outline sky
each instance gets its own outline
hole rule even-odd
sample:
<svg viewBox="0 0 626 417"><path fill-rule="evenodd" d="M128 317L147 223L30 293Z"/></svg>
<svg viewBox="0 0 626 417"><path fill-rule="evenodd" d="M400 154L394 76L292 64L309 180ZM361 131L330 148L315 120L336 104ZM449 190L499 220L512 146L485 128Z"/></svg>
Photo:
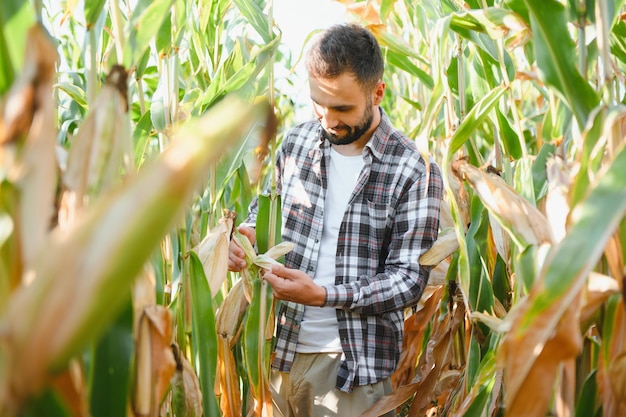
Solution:
<svg viewBox="0 0 626 417"><path fill-rule="evenodd" d="M273 12L275 22L282 31L282 44L291 51L295 61L300 52L307 37L313 30L326 28L334 24L343 22L347 19L345 6L332 0L274 0L274 7ZM289 77L294 83L294 92L293 97L297 105L296 114L300 119L312 116L307 80L303 62L300 62L294 74Z"/></svg>

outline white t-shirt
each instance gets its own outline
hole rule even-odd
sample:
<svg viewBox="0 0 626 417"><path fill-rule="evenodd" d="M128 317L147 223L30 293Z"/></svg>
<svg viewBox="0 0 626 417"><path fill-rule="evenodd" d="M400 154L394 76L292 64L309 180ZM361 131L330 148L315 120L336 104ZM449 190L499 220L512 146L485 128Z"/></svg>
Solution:
<svg viewBox="0 0 626 417"><path fill-rule="evenodd" d="M337 242L339 229L350 197L355 187L364 164L363 155L353 156L344 156L331 148L327 182L327 192L324 205L324 222L316 272L313 278L317 285L335 285L335 267ZM301 323L296 351L301 353L342 352L339 336L336 309L332 307L321 307L305 306L304 317Z"/></svg>

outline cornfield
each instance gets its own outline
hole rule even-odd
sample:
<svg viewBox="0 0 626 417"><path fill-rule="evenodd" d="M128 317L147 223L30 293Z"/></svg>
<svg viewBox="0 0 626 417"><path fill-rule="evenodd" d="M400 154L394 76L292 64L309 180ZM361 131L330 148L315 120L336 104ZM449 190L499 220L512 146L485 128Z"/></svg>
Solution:
<svg viewBox="0 0 626 417"><path fill-rule="evenodd" d="M250 202L270 179L274 150L295 120L297 106L291 88L300 56L285 51L271 0L92 0L39 1L2 0L0 14L0 416L272 416L272 404L267 383L276 303L259 271L291 250L287 242L280 242L280 195L261 195L257 248L247 247L248 268L240 274L227 271L228 242L233 238L244 242L236 229ZM441 166L446 190L439 239L420 262L433 268L421 304L406 312L404 350L393 380L394 391L362 416L376 416L394 408L398 416L626 416L626 266L626 105L626 15L623 0L340 0L351 20L366 25L378 37L386 60L386 95L382 104L389 117Z"/></svg>

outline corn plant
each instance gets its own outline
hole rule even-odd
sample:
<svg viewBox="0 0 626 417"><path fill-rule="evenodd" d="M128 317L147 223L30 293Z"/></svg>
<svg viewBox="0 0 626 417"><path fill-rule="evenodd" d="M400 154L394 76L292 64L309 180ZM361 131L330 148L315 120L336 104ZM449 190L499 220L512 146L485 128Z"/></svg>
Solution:
<svg viewBox="0 0 626 417"><path fill-rule="evenodd" d="M413 132L419 147L441 163L447 191L440 238L422 261L433 266L430 286L418 310L407 319L404 357L394 379L396 392L367 415L398 407L406 415L449 415L470 416L621 415L625 408L622 359L624 351L623 336L624 220L626 197L624 190L623 73L625 58L622 40L621 1L502 1L385 2L348 4L357 17L379 35L394 73L386 78L392 94L387 97L394 121Z"/></svg>

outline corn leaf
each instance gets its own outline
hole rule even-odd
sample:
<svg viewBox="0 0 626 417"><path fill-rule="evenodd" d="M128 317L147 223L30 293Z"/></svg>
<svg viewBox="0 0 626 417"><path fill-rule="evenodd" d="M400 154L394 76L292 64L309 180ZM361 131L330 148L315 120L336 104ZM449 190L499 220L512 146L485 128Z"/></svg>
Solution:
<svg viewBox="0 0 626 417"><path fill-rule="evenodd" d="M84 12L86 27L88 31L93 28L103 10L106 0L93 0L89 1L84 1Z"/></svg>
<svg viewBox="0 0 626 417"><path fill-rule="evenodd" d="M218 343L215 322L215 318L212 297L202 264L195 253L191 252L189 258L193 316L193 326L195 361L199 369L199 379L202 392L206 393L203 397L203 409L205 415L219 415L219 408L215 397L207 394L214 391L217 368L217 355Z"/></svg>
<svg viewBox="0 0 626 417"><path fill-rule="evenodd" d="M17 0L5 0L0 3L0 96L4 95L13 83L15 76L21 72L25 54L27 50L26 46L28 29L35 23L35 15L32 2Z"/></svg>
<svg viewBox="0 0 626 417"><path fill-rule="evenodd" d="M279 194L273 202L271 196L265 195L259 195L259 206L256 226L257 234L257 246L259 253L265 253L269 248L275 244L280 243L281 240L282 228L281 199ZM274 217L271 216L273 204L275 208L273 211ZM270 236L274 236L273 242L270 242Z"/></svg>
<svg viewBox="0 0 626 417"><path fill-rule="evenodd" d="M131 30L128 39L129 47L124 49L124 67L130 67L139 62L145 52L149 47L149 42L157 35L175 0L157 0L148 2L142 1L133 11L130 22L131 26Z"/></svg>
<svg viewBox="0 0 626 417"><path fill-rule="evenodd" d="M102 417L126 414L130 384L131 361L134 351L133 326L133 312L131 298L128 296L128 301L117 318L92 348L89 393L91 415L95 417ZM130 290L126 290L127 296Z"/></svg>
<svg viewBox="0 0 626 417"><path fill-rule="evenodd" d="M190 196L205 176L208 168L228 145L240 139L258 117L260 108L245 105L238 101L225 100L202 119L188 122L183 130L177 132L178 138L158 160L97 201L74 228L53 234L46 245L46 257L41 258L35 268L36 279L30 286L21 288L14 294L1 320L12 342L6 347L7 366L0 368L0 394L3 401L10 401L3 396L12 391L16 402L39 390L47 372L63 367L69 358L80 352L86 344L101 333L116 315L126 299L119 288L135 278L160 241L178 217Z"/></svg>
<svg viewBox="0 0 626 417"><path fill-rule="evenodd" d="M626 195L623 191L626 187L626 148L623 148L591 191L587 199L580 204L572 213L571 226L566 237L553 250L522 311L516 316L512 330L507 336L501 353L507 364L506 369L511 374L507 394L509 404L517 404L520 408L526 404L522 388L524 381L551 376L550 370L555 370L554 361L571 354L571 349L564 349L574 343L567 338L577 336L577 331L563 332L561 323L568 323L564 316L567 310L577 300L589 274L601 255L606 244L615 231L626 210ZM547 404L548 399L542 397L541 405ZM540 375L536 374L543 365L544 369ZM522 392L521 398L516 397Z"/></svg>
<svg viewBox="0 0 626 417"><path fill-rule="evenodd" d="M530 15L530 23L533 35L533 44L540 76L545 83L556 90L574 114L580 127L585 125L592 109L599 103L599 97L577 70L576 61L575 45L569 35L566 10L562 4L555 0L527 0L526 4Z"/></svg>

